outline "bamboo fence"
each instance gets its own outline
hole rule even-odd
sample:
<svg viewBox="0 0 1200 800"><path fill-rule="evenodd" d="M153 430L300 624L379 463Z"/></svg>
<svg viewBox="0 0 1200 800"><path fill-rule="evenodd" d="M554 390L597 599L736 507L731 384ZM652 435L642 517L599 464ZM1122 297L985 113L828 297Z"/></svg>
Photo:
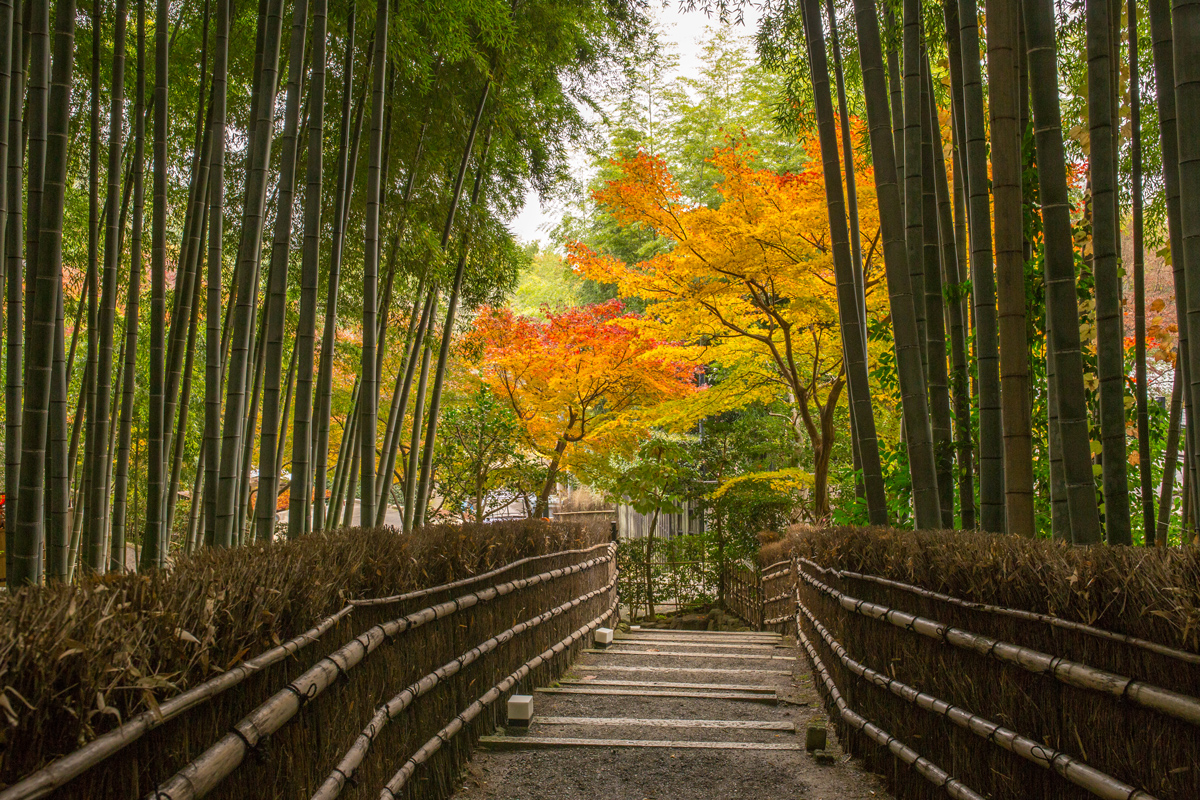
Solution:
<svg viewBox="0 0 1200 800"><path fill-rule="evenodd" d="M590 535L575 526L525 522L491 526L447 527L406 537L379 531L340 533L338 537L362 537L351 549L336 537L308 537L300 555L314 564L309 578L350 574L350 584L328 592L320 579L310 582L309 590L324 602L358 591L360 597L342 601L336 609L313 619L305 630L161 702L58 759L0 791L2 798L63 797L181 797L205 794L215 797L310 797L392 687L410 685L459 654L476 652L411 703L378 741L386 741L384 752L412 752L453 713L458 697L480 685L494 686L501 678L608 607L614 599L615 559L608 543L584 547ZM211 748L245 729L272 733L240 751L235 747L222 752L241 764L233 781L200 777L184 791L165 785ZM433 759L413 789L423 797L445 797L476 736L496 723L494 714L480 714L469 735ZM237 551L243 566L209 564L208 575L221 578L224 570L262 571L265 564L250 547ZM540 665L536 678L551 681L567 663L570 653ZM421 588L363 598L362 586L401 587L415 583ZM387 775L371 773L377 764L359 774L381 786ZM296 579L294 597L315 604ZM388 556L398 556L406 573L397 574ZM30 605L46 605L46 598L26 598ZM294 723L284 726L277 715L281 710ZM152 578L161 593L169 579ZM268 585L275 575L262 574Z"/></svg>

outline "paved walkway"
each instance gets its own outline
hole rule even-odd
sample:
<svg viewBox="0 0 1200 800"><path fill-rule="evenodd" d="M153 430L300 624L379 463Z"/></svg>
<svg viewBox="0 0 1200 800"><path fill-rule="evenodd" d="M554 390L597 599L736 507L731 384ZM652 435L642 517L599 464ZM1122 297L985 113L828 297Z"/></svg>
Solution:
<svg viewBox="0 0 1200 800"><path fill-rule="evenodd" d="M588 650L558 685L535 691L534 722L527 731L512 728L481 741L481 750L467 766L454 798L465 800L720 800L737 797L758 800L861 800L890 797L879 780L842 755L830 726L825 759L817 759L805 751L805 734L810 723L826 724L824 711L813 687L808 662L792 641L771 633L727 633L633 629L606 650Z"/></svg>

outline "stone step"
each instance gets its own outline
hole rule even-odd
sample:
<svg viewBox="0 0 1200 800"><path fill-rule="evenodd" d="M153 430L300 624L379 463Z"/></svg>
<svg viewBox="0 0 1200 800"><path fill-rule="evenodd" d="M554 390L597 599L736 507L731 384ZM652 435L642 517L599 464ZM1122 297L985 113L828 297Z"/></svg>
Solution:
<svg viewBox="0 0 1200 800"><path fill-rule="evenodd" d="M691 683L664 681L641 681L606 679L565 679L558 682L563 686L621 686L634 688L707 690L745 692L756 692L775 693L775 687L762 685L733 684Z"/></svg>
<svg viewBox="0 0 1200 800"><path fill-rule="evenodd" d="M574 738L503 736L483 736L479 741L481 746L494 749L523 749L585 747L664 748L683 749L748 750L780 750L795 751L804 749L804 743L713 741L642 740L590 738Z"/></svg>
<svg viewBox="0 0 1200 800"><path fill-rule="evenodd" d="M787 670L777 670L734 668L718 668L675 666L627 666L599 663L575 664L574 670L601 671L607 671L625 673L640 673L644 672L673 674L678 673L698 673L745 676L782 676L791 677L793 673Z"/></svg>
<svg viewBox="0 0 1200 800"><path fill-rule="evenodd" d="M604 726L620 726L662 728L696 728L796 732L795 723L778 721L746 720L671 719L655 718L646 719L618 717L547 717L535 716L533 723L537 725Z"/></svg>
<svg viewBox="0 0 1200 800"><path fill-rule="evenodd" d="M749 653L723 653L650 650L642 648L637 649L611 647L603 649L585 649L581 652L590 653L598 653L627 656L684 657L696 659L728 659L751 660L786 661L795 661L796 657Z"/></svg>
<svg viewBox="0 0 1200 800"><path fill-rule="evenodd" d="M647 697L692 698L742 701L777 704L777 697L774 692L770 693L725 692L693 690L669 690L633 689L572 686L559 688L537 688L535 692L547 694L598 695L629 697Z"/></svg>

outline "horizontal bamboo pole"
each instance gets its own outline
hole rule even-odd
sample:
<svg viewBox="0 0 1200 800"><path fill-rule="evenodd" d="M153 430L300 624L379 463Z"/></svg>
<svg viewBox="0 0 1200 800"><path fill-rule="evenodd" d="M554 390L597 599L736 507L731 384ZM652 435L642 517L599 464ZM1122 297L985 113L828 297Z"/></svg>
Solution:
<svg viewBox="0 0 1200 800"><path fill-rule="evenodd" d="M1032 673L1048 675L1066 684L1127 700L1143 707L1200 726L1200 700L1189 696L1079 663L977 634L936 621L849 596L822 583L801 569L799 573L802 579L819 592L827 595L846 610L891 624L998 661L1014 664Z"/></svg>
<svg viewBox="0 0 1200 800"><path fill-rule="evenodd" d="M609 545L605 556L481 590L372 627L330 655L324 658L237 723L235 728L147 796L147 800L155 800L165 794L175 800L190 800L204 796L241 764L248 752L294 717L303 704L323 693L337 678L359 664L383 642L407 631L524 588L564 577L608 563L615 557L615 547Z"/></svg>
<svg viewBox="0 0 1200 800"><path fill-rule="evenodd" d="M374 740L391 721L406 709L418 698L429 692L441 682L475 661L521 634L569 611L577 606L613 589L617 579L615 573L608 584L512 627L477 646L411 684L380 707L335 768L312 797L312 800L332 800L338 796L347 782L351 781L360 764L364 761Z"/></svg>
<svg viewBox="0 0 1200 800"><path fill-rule="evenodd" d="M770 581L776 580L791 574L791 567L787 568L771 574L765 575L761 578L764 584Z"/></svg>
<svg viewBox="0 0 1200 800"><path fill-rule="evenodd" d="M766 598L764 602L767 604L777 602L788 599L793 596L793 592L789 590L771 597Z"/></svg>
<svg viewBox="0 0 1200 800"><path fill-rule="evenodd" d="M766 574L777 567L786 566L790 569L791 565L791 559L785 559L773 563L763 568L762 572Z"/></svg>
<svg viewBox="0 0 1200 800"><path fill-rule="evenodd" d="M943 717L958 726L1045 769L1050 769L1071 782L1103 800L1158 800L1152 795L1122 782L1061 751L1023 736L1018 733L876 671L851 658L845 649L803 603L799 603L800 611L846 668L863 679L890 692L906 702Z"/></svg>
<svg viewBox="0 0 1200 800"><path fill-rule="evenodd" d="M934 591L918 586L873 575L824 567L806 558L801 557L800 561L823 574L833 574L838 577L873 583L927 598L955 605L972 610L1047 624L1058 628L1075 631L1091 636L1121 643L1191 664L1200 664L1200 655L1151 641L1111 631L1047 614L970 601Z"/></svg>
<svg viewBox="0 0 1200 800"><path fill-rule="evenodd" d="M313 628L186 691L132 718L128 722L40 769L0 792L0 800L35 800L43 797L114 755L146 734L189 710L210 701L251 676L295 654L318 640L339 622L351 613L356 605L373 605L407 601L486 580L525 564L554 557L589 553L610 546L606 543L587 548L557 552L524 558L490 571L433 587L390 597L355 601L319 621Z"/></svg>
<svg viewBox="0 0 1200 800"><path fill-rule="evenodd" d="M619 600L615 599L605 612L523 665L466 708L414 753L389 781L380 793L381 800L398 800L400 792L420 764L427 762L442 746L459 732L486 708L514 686L534 669L558 654L566 650L577 641L587 635L616 611Z"/></svg>
<svg viewBox="0 0 1200 800"><path fill-rule="evenodd" d="M953 800L986 800L983 797L875 724L853 711L843 698L811 642L800 627L797 613L797 634L840 716L850 727L864 734L881 746L885 747L897 758L913 768L931 783L945 790Z"/></svg>

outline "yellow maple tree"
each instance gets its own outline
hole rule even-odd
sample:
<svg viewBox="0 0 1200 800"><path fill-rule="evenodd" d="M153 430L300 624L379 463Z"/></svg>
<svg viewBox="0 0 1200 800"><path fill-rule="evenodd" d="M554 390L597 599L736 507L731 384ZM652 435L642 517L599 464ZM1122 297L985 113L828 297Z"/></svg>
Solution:
<svg viewBox="0 0 1200 800"><path fill-rule="evenodd" d="M754 151L735 143L715 151L710 160L722 176L717 186L723 201L715 208L688 203L662 160L644 152L612 162L619 174L594 193L595 201L622 225L642 226L671 241L672 248L642 262L627 264L575 242L569 248L569 261L578 273L598 281L617 284L620 296L641 298L648 311L633 324L662 343L667 355L697 364L720 364L722 380L695 398L706 407L702 413L785 398L790 425L799 448L807 443L813 454L812 514L819 518L829 513L828 476L835 432L834 413L845 384L833 265L821 164L813 142L808 147L809 159L803 171L781 175L756 166ZM868 313L881 312L887 298L873 290L881 280L878 212L872 192L860 192L859 210ZM859 187L874 185L870 166L855 164Z"/></svg>

